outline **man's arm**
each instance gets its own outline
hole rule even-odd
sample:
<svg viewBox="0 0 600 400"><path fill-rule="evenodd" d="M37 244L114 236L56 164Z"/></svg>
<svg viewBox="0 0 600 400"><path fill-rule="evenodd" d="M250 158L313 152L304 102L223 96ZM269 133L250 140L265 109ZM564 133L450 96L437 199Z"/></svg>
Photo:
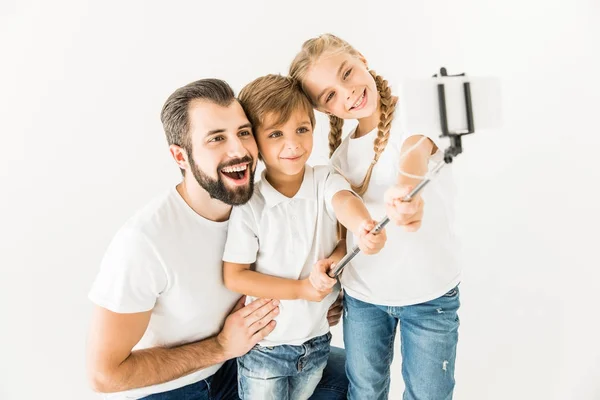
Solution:
<svg viewBox="0 0 600 400"><path fill-rule="evenodd" d="M222 331L217 335L197 342L170 347L158 347L134 351L131 350L140 340L147 328L152 311L128 314L115 313L99 306L95 308L88 342L87 355L88 370L91 386L95 391L105 393L116 392L168 382L196 371L244 354L273 330L275 326L273 319L278 313L278 301L258 300L243 308L245 299L243 296L225 321Z"/></svg>

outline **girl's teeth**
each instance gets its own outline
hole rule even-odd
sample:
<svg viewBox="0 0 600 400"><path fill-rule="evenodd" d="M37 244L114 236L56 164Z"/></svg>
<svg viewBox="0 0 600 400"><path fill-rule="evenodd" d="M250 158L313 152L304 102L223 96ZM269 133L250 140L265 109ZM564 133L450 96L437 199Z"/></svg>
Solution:
<svg viewBox="0 0 600 400"><path fill-rule="evenodd" d="M360 105L360 104L362 101L364 97L364 92L361 96L353 106L353 108L355 108Z"/></svg>

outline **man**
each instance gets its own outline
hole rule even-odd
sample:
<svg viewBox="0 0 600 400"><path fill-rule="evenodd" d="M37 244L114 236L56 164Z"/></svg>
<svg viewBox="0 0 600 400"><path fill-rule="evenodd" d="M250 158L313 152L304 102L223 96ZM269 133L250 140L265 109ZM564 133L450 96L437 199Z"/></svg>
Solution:
<svg viewBox="0 0 600 400"><path fill-rule="evenodd" d="M229 86L221 80L207 79L191 83L175 91L164 105L161 117L172 155L183 174L182 182L163 196L141 210L122 227L109 246L89 296L96 305L88 345L88 368L92 387L110 398L189 399L237 399L237 369L234 358L244 354L274 329L278 308L278 300L260 299L244 307L244 298L224 288L222 277L222 256L227 234L227 223L232 205L247 203L252 194L257 149L250 124ZM344 356L342 349L333 349L320 385L312 399L341 399L346 397L347 382L344 371ZM330 308L330 324L339 322L340 302Z"/></svg>

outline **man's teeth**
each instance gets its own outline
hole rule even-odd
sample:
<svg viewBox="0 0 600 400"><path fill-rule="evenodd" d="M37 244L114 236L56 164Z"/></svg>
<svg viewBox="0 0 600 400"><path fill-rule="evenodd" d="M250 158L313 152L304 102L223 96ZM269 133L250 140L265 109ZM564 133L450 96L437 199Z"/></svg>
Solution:
<svg viewBox="0 0 600 400"><path fill-rule="evenodd" d="M246 170L247 169L247 165L242 165L244 166L239 166L229 167L223 168L222 171L227 173L236 172L241 172Z"/></svg>
<svg viewBox="0 0 600 400"><path fill-rule="evenodd" d="M363 94L361 96L353 106L353 108L354 108L358 107L363 100L365 95L364 91Z"/></svg>

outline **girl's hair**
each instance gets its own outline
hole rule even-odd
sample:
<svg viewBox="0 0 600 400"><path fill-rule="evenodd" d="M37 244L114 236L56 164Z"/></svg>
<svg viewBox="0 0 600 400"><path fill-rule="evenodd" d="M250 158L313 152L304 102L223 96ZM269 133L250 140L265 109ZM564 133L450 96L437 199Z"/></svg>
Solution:
<svg viewBox="0 0 600 400"><path fill-rule="evenodd" d="M301 51L297 54L290 67L289 75L302 84L310 66L324 54L346 53L356 57L361 57L360 53L345 41L332 34L324 34L308 40L302 46ZM362 183L358 186L352 185L352 189L361 196L365 193L369 185L373 168L387 145L389 139L391 124L393 119L396 103L393 97L387 81L373 71L369 70L376 84L380 99L380 121L378 125L378 134L374 141L374 158L367 171ZM333 115L329 115L330 125L329 142L330 158L341 143L342 129L344 120Z"/></svg>

